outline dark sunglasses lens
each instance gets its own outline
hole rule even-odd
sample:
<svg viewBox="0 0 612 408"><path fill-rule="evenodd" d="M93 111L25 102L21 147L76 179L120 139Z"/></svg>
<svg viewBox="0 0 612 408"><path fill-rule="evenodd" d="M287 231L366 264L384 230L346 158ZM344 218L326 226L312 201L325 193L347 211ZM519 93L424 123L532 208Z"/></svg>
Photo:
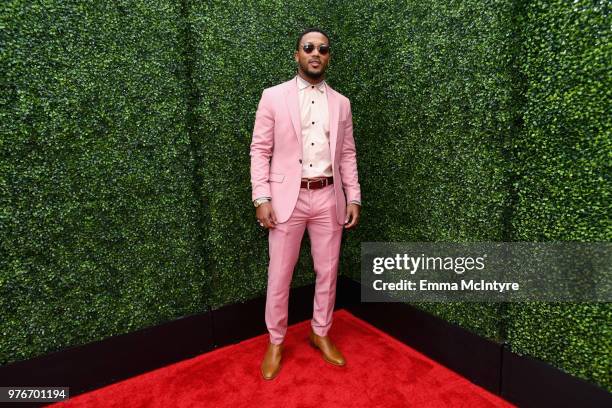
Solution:
<svg viewBox="0 0 612 408"><path fill-rule="evenodd" d="M314 50L314 46L312 44L308 43L303 46L304 53L305 51L308 55L310 53Z"/></svg>
<svg viewBox="0 0 612 408"><path fill-rule="evenodd" d="M329 46L323 45L322 44L319 48L319 52L324 55L328 53L329 51Z"/></svg>

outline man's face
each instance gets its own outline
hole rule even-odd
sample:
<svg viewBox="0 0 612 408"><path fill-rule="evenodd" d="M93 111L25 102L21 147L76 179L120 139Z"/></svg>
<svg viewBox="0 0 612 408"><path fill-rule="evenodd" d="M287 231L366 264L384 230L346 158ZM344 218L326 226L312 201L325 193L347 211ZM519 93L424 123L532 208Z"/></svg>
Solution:
<svg viewBox="0 0 612 408"><path fill-rule="evenodd" d="M300 43L299 50L295 52L295 59L298 64L298 70L302 75L316 80L322 78L328 65L330 58L330 52L324 55L319 52L319 46L322 44L329 45L327 38L322 33L316 32L310 32L303 36ZM303 44L312 43L316 47L308 55L303 49Z"/></svg>

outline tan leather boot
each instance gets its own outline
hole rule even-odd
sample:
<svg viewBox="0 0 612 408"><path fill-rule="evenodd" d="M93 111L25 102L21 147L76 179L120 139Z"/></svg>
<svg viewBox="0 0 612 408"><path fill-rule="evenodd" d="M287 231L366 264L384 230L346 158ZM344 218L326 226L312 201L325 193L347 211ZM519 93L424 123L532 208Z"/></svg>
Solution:
<svg viewBox="0 0 612 408"><path fill-rule="evenodd" d="M343 366L346 364L346 360L342 354L336 347L331 340L329 336L319 336L311 330L309 337L309 343L314 347L320 350L324 360L328 362L337 366Z"/></svg>
<svg viewBox="0 0 612 408"><path fill-rule="evenodd" d="M280 371L283 345L282 343L277 345L270 342L268 342L268 347L265 353L263 360L261 364L261 371L263 378L267 380L271 380L275 378Z"/></svg>

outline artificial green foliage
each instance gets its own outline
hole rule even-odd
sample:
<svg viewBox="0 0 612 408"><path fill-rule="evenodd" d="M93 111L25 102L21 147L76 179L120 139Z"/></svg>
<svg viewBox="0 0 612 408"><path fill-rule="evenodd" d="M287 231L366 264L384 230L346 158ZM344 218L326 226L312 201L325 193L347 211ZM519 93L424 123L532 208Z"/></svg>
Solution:
<svg viewBox="0 0 612 408"><path fill-rule="evenodd" d="M610 182L612 171L612 117L608 109L612 95L610 11L610 3L605 1L576 1L571 3L559 0L531 3L522 29L524 52L521 56L521 70L528 79L527 98L523 115L524 125L519 136L513 141L516 153L512 168L519 177L516 184L519 198L513 224L517 239L536 241L608 241L612 236L612 186Z"/></svg>
<svg viewBox="0 0 612 408"><path fill-rule="evenodd" d="M612 360L612 309L609 303L559 303L529 302L509 305L508 334L507 341L514 352L523 355L532 356L549 363L568 373L599 385L612 392L612 380L609 367Z"/></svg>
<svg viewBox="0 0 612 408"><path fill-rule="evenodd" d="M474 1L448 2L415 0L407 2L340 2L338 13L344 17L342 23L335 31L338 44L334 52L336 70L329 79L351 98L363 203L362 220L359 229L348 234L343 251L343 272L359 280L360 243L370 241L439 241L466 242L503 240L505 209L509 206L508 170L504 151L512 135L517 103L515 78L512 63L516 46L512 38L515 29L513 4L504 1L490 2ZM418 306L490 338L499 339L499 304L419 304Z"/></svg>
<svg viewBox="0 0 612 408"><path fill-rule="evenodd" d="M513 141L514 159L511 163L516 179L517 202L511 225L517 241L550 241L609 242L612 238L612 185L610 180L612 159L612 118L609 107L612 96L612 76L609 65L612 60L610 3L606 1L579 1L569 2L559 0L529 2L521 26L523 48L519 55L521 73L528 79L523 117L524 124L519 135ZM612 390L610 363L612 359L611 303L509 304L508 341L514 352L540 358L568 372Z"/></svg>
<svg viewBox="0 0 612 408"><path fill-rule="evenodd" d="M185 117L185 85L180 2L156 1L80 2L46 1L3 1L0 7L0 58L2 67L0 109L0 364L120 334L199 312L206 306L203 294L206 272L200 268L200 241L196 222L197 202L193 192L193 162Z"/></svg>

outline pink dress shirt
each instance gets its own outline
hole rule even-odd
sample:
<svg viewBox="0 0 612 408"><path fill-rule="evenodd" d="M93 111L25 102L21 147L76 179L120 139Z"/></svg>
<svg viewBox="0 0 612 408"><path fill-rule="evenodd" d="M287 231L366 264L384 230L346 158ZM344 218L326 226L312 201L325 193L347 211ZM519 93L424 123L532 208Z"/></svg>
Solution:
<svg viewBox="0 0 612 408"><path fill-rule="evenodd" d="M329 140L329 118L327 96L325 79L314 85L306 81L299 75L297 75L301 120L303 157L302 168L302 178L309 178L328 177L332 176L331 154Z"/></svg>

